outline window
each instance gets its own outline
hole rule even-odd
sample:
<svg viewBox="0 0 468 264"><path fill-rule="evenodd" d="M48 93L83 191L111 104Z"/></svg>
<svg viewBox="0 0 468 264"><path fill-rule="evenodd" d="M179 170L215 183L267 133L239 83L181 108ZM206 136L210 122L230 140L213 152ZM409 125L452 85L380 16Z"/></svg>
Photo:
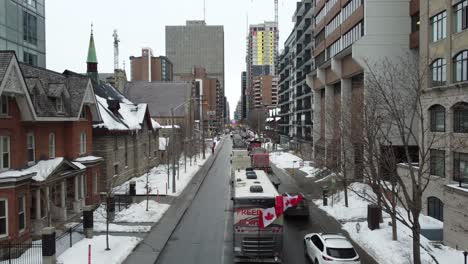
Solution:
<svg viewBox="0 0 468 264"><path fill-rule="evenodd" d="M35 162L35 138L33 133L29 133L27 136L27 152L28 162Z"/></svg>
<svg viewBox="0 0 468 264"><path fill-rule="evenodd" d="M453 180L456 181L462 180L468 178L468 154L466 153L455 152L453 153L454 157Z"/></svg>
<svg viewBox="0 0 468 264"><path fill-rule="evenodd" d="M320 238L316 235L315 235L311 237L311 240L313 243L319 250L323 252L324 247L323 243Z"/></svg>
<svg viewBox="0 0 468 264"><path fill-rule="evenodd" d="M441 150L430 149L430 174L433 175L443 177L445 176L445 151Z"/></svg>
<svg viewBox="0 0 468 264"><path fill-rule="evenodd" d="M55 101L56 102L56 106L57 112L63 112L64 108L63 110L63 101L62 97L57 97Z"/></svg>
<svg viewBox="0 0 468 264"><path fill-rule="evenodd" d="M26 227L26 218L25 207L26 209L25 201L25 197L24 195L18 198L18 225L20 233L22 230L23 232Z"/></svg>
<svg viewBox="0 0 468 264"><path fill-rule="evenodd" d="M433 16L430 21L432 29L432 41L435 42L442 39L446 37L446 27L447 13L448 12L444 11L437 15Z"/></svg>
<svg viewBox="0 0 468 264"><path fill-rule="evenodd" d="M86 134L85 132L81 132L80 137L80 154L85 154L87 150L86 149L86 143L87 145L86 138Z"/></svg>
<svg viewBox="0 0 468 264"><path fill-rule="evenodd" d="M118 164L115 164L114 167L114 176L117 175L118 175L119 171Z"/></svg>
<svg viewBox="0 0 468 264"><path fill-rule="evenodd" d="M420 16L419 12L415 14L416 15L411 16L411 32L418 32L420 27Z"/></svg>
<svg viewBox="0 0 468 264"><path fill-rule="evenodd" d="M432 81L432 86L441 86L446 84L446 60L442 58L439 58L434 61L431 65Z"/></svg>
<svg viewBox="0 0 468 264"><path fill-rule="evenodd" d="M326 9L327 11L331 10L338 1L339 0L328 0L330 1L326 2Z"/></svg>
<svg viewBox="0 0 468 264"><path fill-rule="evenodd" d="M356 257L357 255L357 254L353 248L327 248L327 254L332 257L336 258L345 259L352 259Z"/></svg>
<svg viewBox="0 0 468 264"><path fill-rule="evenodd" d="M49 158L51 159L55 158L55 135L54 133L50 133L49 136Z"/></svg>
<svg viewBox="0 0 468 264"><path fill-rule="evenodd" d="M23 62L24 62L31 65L37 66L38 64L38 57L37 55L26 52L23 52Z"/></svg>
<svg viewBox="0 0 468 264"><path fill-rule="evenodd" d="M315 23L316 25L321 23L324 18L325 18L326 12L326 7L325 7L321 9L317 14L315 18Z"/></svg>
<svg viewBox="0 0 468 264"><path fill-rule="evenodd" d="M33 15L25 11L23 11L23 40L30 43L30 44L37 45L37 18Z"/></svg>
<svg viewBox="0 0 468 264"><path fill-rule="evenodd" d="M468 0L466 0L461 2L454 6L454 31L456 32L460 32L468 28Z"/></svg>
<svg viewBox="0 0 468 264"><path fill-rule="evenodd" d="M453 117L454 118L453 122L454 128L454 132L459 133L468 133L468 104L466 103L460 103L456 105L455 105L453 109L454 114Z"/></svg>
<svg viewBox="0 0 468 264"><path fill-rule="evenodd" d="M341 20L344 22L359 6L361 6L361 4L362 0L351 0L342 10L341 14L342 18Z"/></svg>
<svg viewBox="0 0 468 264"><path fill-rule="evenodd" d="M7 169L10 167L10 138L7 136L0 136L0 170Z"/></svg>
<svg viewBox="0 0 468 264"><path fill-rule="evenodd" d="M336 30L340 25L341 21L341 16L339 12L326 26L325 29L325 34L326 38L328 36Z"/></svg>
<svg viewBox="0 0 468 264"><path fill-rule="evenodd" d="M468 80L468 50L464 50L457 54L454 58L454 75L455 82L459 82L466 81Z"/></svg>
<svg viewBox="0 0 468 264"><path fill-rule="evenodd" d="M351 45L352 44L357 40L361 38L364 34L364 24L365 23L361 22L355 26L342 36L342 49L344 49Z"/></svg>
<svg viewBox="0 0 468 264"><path fill-rule="evenodd" d="M441 221L443 221L443 204L441 200L435 197L428 197L427 203L428 203L427 215L432 217Z"/></svg>
<svg viewBox="0 0 468 264"><path fill-rule="evenodd" d="M36 8L37 6L37 0L24 0L24 2L28 4L30 6Z"/></svg>
<svg viewBox="0 0 468 264"><path fill-rule="evenodd" d="M339 39L331 45L327 50L327 59L331 58L337 54L341 51L341 39Z"/></svg>
<svg viewBox="0 0 468 264"><path fill-rule="evenodd" d="M8 101L8 97L4 95L0 96L0 115L8 115L9 113Z"/></svg>
<svg viewBox="0 0 468 264"><path fill-rule="evenodd" d="M0 236L3 237L8 235L8 211L7 213L8 204L6 199L2 199L1 201L0 199Z"/></svg>
<svg viewBox="0 0 468 264"><path fill-rule="evenodd" d="M433 132L445 132L445 109L443 106L439 105L434 105L436 106L433 106L429 109L430 113L431 120L430 125L430 131Z"/></svg>

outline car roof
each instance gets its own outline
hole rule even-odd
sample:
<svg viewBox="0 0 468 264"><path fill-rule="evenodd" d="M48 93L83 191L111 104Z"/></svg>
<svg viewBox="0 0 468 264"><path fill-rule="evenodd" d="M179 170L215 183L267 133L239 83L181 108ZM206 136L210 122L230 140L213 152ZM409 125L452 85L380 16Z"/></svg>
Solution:
<svg viewBox="0 0 468 264"><path fill-rule="evenodd" d="M322 234L321 236L325 243L326 247L337 248L353 248L352 244L349 242L347 238L341 235L337 234Z"/></svg>

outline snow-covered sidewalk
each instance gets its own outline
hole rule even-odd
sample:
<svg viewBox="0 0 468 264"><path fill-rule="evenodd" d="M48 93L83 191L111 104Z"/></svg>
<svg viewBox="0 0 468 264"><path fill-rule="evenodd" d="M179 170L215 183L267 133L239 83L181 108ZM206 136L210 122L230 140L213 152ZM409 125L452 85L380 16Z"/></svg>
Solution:
<svg viewBox="0 0 468 264"><path fill-rule="evenodd" d="M162 217L169 207L171 205L167 204L159 203L153 200L150 200L149 203L148 211L146 211L146 200L136 204L132 204L127 208L115 213L115 215L113 223L153 223L158 222L161 217ZM101 223L106 221L105 218L106 216L105 207L106 206L102 205L94 211L94 221L97 223Z"/></svg>
<svg viewBox="0 0 468 264"><path fill-rule="evenodd" d="M126 258L138 244L141 240L141 238L122 236L109 236L110 250L105 250L106 246L106 235L99 235L101 236L96 236L91 239L84 239L77 243L72 247L67 250L57 258L57 263L62 264L79 264L88 263L88 249L91 245L91 263L101 263L118 264L123 263Z"/></svg>
<svg viewBox="0 0 468 264"><path fill-rule="evenodd" d="M398 241L392 241L392 227L387 224L390 220L389 214L383 213L384 220L379 229L371 231L367 226L366 218L368 201L361 196L375 196L372 190L367 184L357 183L353 183L349 188L348 195L349 207L345 207L344 202L344 192L342 191L329 198L329 206L323 206L321 199L314 201L317 206L336 219L343 223L343 229L349 233L352 239L367 251L379 264L411 263L412 255L412 234L410 229L398 222ZM435 245L421 235L421 244L427 251L421 248L421 256L423 263L436 263L430 255L434 256L439 263L463 263L462 252L440 244ZM437 227L441 227L442 223L437 220L427 216L421 215L420 220L422 227L430 228ZM356 227L359 222L360 230L358 233Z"/></svg>
<svg viewBox="0 0 468 264"><path fill-rule="evenodd" d="M270 152L270 161L274 164L279 168L284 169L298 169L306 174L305 178L306 177L308 178L317 177L315 176L323 170L312 166L310 161L305 161L299 157L295 155L288 152Z"/></svg>
<svg viewBox="0 0 468 264"><path fill-rule="evenodd" d="M174 196L178 196L184 189L193 177L208 159L211 155L211 149L207 149L205 159L197 158L196 163L194 158L192 158L192 166L190 166L190 160L187 156L187 169L185 173L184 157L179 162L179 176L176 171L176 193L172 192L173 176L172 165L170 169L170 174L168 178L168 169L167 164L161 164L158 166L151 169L149 173L148 180L150 190L150 194L165 194ZM129 183L131 181L136 181L136 191L137 195L141 195L146 194L146 189L147 175L143 174L130 180L115 188L114 189L114 193L119 194L128 193Z"/></svg>

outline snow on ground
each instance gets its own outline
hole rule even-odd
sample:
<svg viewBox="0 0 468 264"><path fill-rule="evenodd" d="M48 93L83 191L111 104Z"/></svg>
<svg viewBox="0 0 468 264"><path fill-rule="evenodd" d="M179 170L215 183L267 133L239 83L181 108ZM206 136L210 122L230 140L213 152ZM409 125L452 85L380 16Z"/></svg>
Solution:
<svg viewBox="0 0 468 264"><path fill-rule="evenodd" d="M137 233L141 233L148 232L151 230L151 226L145 225L139 225L135 226L129 225L121 225L110 223L109 224L109 232L120 232ZM95 232L106 232L106 223L104 222L95 222L93 226L94 233Z"/></svg>
<svg viewBox="0 0 468 264"><path fill-rule="evenodd" d="M98 263L119 264L124 262L127 257L138 244L141 240L140 238L123 236L109 236L110 250L106 251L106 235L101 235L99 236L95 236L91 239L84 239L77 243L72 247L67 250L57 258L57 263L62 264L79 264L88 263L88 248L91 244L91 263Z"/></svg>
<svg viewBox="0 0 468 264"><path fill-rule="evenodd" d="M329 206L323 206L321 199L314 201L320 208L336 219L344 222L343 227L350 235L352 239L365 249L381 264L407 263L411 263L412 245L411 230L398 222L398 241L392 241L392 228L387 224L390 220L389 215L384 213L384 223L380 224L380 229L372 231L368 229L366 220L368 203L362 196L371 198L375 196L370 187L361 183L350 184L348 193L349 207L344 207L344 192L340 192L333 196L334 202L332 207L332 196L329 197ZM435 246L425 237L421 236L421 244L437 259L439 263L461 263L462 259L462 252L442 245ZM425 228L429 229L442 228L443 223L430 217L422 215L420 218L421 225ZM421 254L423 263L435 263L427 251L421 248ZM355 231L357 222L360 226L360 232Z"/></svg>
<svg viewBox="0 0 468 264"><path fill-rule="evenodd" d="M274 152L270 153L270 161L275 164L278 168L286 169L287 168L297 168L302 164L304 165L298 169L300 170L307 174L306 177L315 177L315 175L321 171L321 169L311 166L311 162L309 161L305 161L297 156L287 152Z"/></svg>
<svg viewBox="0 0 468 264"><path fill-rule="evenodd" d="M143 201L137 204L131 204L128 208L123 210L119 212L115 212L114 223L123 222L133 223L140 222L158 222L162 215L166 212L170 205L156 202L157 201L149 200L149 209L150 210L146 211L146 201ZM102 205L94 211L94 218L95 222L105 222L106 213L105 211L105 207L106 206Z"/></svg>
<svg viewBox="0 0 468 264"><path fill-rule="evenodd" d="M201 159L197 158L197 163L192 157L192 166L190 166L190 160L187 156L187 170L185 173L184 158L182 157L179 162L180 169L179 170L179 177L176 170L176 192L172 193L172 181L173 183L172 167L170 168L169 185L167 185L168 181L168 168L165 163L151 169L148 177L149 181L150 194L164 194L176 196L180 195L180 194L192 178L211 155L211 149L207 149L205 159ZM115 193L128 193L129 183L131 181L136 181L136 194L146 194L146 187L147 177L145 173L139 177L133 178L114 189ZM168 191L166 188L168 186Z"/></svg>

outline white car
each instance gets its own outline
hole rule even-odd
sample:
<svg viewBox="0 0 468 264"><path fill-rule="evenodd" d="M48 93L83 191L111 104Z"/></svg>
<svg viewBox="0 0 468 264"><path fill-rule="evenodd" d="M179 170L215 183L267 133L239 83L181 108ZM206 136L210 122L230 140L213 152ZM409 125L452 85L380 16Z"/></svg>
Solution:
<svg viewBox="0 0 468 264"><path fill-rule="evenodd" d="M342 235L338 234L312 233L308 234L304 237L304 245L305 255L311 260L313 264L324 264L328 263L339 264L361 264L359 256L347 238Z"/></svg>

